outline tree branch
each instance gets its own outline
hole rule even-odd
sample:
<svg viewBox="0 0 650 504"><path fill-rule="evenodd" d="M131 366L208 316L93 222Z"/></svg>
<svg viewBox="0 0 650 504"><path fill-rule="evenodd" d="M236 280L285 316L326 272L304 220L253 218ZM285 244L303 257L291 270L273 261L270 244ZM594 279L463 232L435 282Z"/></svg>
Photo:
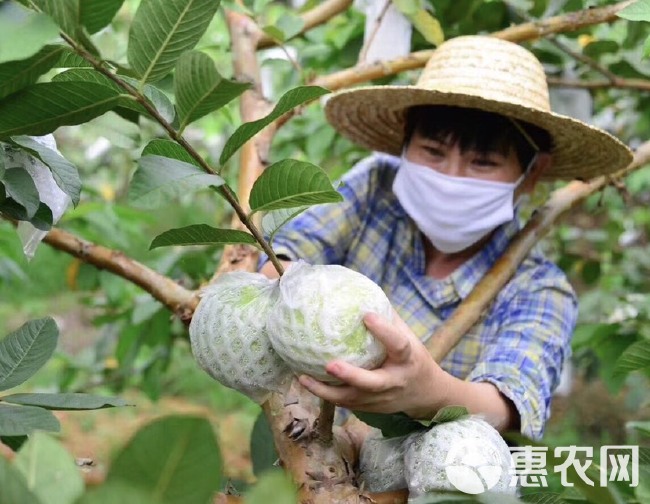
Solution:
<svg viewBox="0 0 650 504"><path fill-rule="evenodd" d="M638 79L625 79L618 77L613 82L610 80L597 80L591 81L573 80L551 77L547 77L548 86L590 89L618 88L625 89L632 89L644 91L650 91L650 80Z"/></svg>
<svg viewBox="0 0 650 504"><path fill-rule="evenodd" d="M610 177L601 176L587 183L578 181L574 181L553 192L545 206L535 213L511 243L508 249L445 323L434 334L426 345L435 360L439 362L449 353L467 331L473 326L506 283L510 280L517 268L532 248L552 227L563 215L575 207L591 195L602 189L613 180L618 180L644 165L650 162L650 141L638 147L631 165Z"/></svg>
<svg viewBox="0 0 650 504"><path fill-rule="evenodd" d="M616 14L634 0L627 0L610 6L578 11L549 18L542 21L524 23L490 34L495 37L514 42L520 42L537 39L550 34L577 30L584 27L609 22L618 19ZM408 56L378 63L360 65L314 79L311 84L324 87L331 90L337 90L376 79L423 67L433 53L432 49L412 53Z"/></svg>
<svg viewBox="0 0 650 504"><path fill-rule="evenodd" d="M304 23L302 30L299 32L302 34L317 26L325 23L338 14L343 12L349 8L352 4L354 0L326 0L321 2L318 6L302 14L301 17ZM268 48L278 44L276 41L264 33L259 40L257 46L259 49Z"/></svg>
<svg viewBox="0 0 650 504"><path fill-rule="evenodd" d="M198 297L195 292L186 289L167 277L134 260L127 257L121 252L98 245L92 243L60 229L54 228L45 236L44 241L54 248L72 255L93 266L110 272L132 282L151 294L155 298L186 322L189 321L198 303Z"/></svg>

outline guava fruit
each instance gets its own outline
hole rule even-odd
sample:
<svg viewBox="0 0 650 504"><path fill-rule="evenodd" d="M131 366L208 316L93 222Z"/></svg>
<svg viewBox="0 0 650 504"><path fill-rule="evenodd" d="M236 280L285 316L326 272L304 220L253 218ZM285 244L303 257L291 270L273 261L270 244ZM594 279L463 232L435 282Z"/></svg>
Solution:
<svg viewBox="0 0 650 504"><path fill-rule="evenodd" d="M266 323L277 296L277 283L258 273L240 272L232 272L224 274L202 292L201 300L193 316L189 329L192 352L200 367L222 384L239 391L259 403L263 402L270 392L283 390L291 377L291 371L273 349L266 333Z"/></svg>
<svg viewBox="0 0 650 504"><path fill-rule="evenodd" d="M367 329L362 321L364 314L371 312L378 313L389 319L393 318L390 302L380 287L367 277L350 269L336 265L310 265L304 262L296 262L280 277L278 300L268 318L268 334L274 349L296 374L306 374L323 381L337 383L325 370L326 363L339 359L363 368L372 369L380 365L385 358L385 348Z"/></svg>
<svg viewBox="0 0 650 504"><path fill-rule="evenodd" d="M460 491L471 494L477 494L489 491L515 495L517 486L510 486L512 458L507 445L498 432L487 422L475 415L437 425L426 431L414 435L408 443L404 457L406 481L408 485L410 498L415 498L433 491Z"/></svg>

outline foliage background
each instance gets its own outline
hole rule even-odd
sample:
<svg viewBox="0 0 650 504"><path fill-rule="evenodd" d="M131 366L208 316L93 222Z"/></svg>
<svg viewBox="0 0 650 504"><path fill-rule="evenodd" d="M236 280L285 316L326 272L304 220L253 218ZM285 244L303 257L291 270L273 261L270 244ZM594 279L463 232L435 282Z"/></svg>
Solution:
<svg viewBox="0 0 650 504"><path fill-rule="evenodd" d="M62 439L76 456L91 456L106 464L114 448L145 419L169 411L198 411L208 414L220 432L223 453L235 453L225 466L228 476L249 482L254 480L246 446L259 407L240 395L218 385L198 370L191 359L185 327L146 293L127 282L42 245L31 262L25 259L16 233L10 223L0 220L0 335L15 329L28 319L54 314L63 335L55 358L26 388L44 391L87 391L121 394L139 406L132 410L66 414ZM580 321L574 339L570 387L564 397L557 397L545 441L552 445L587 445L646 442L629 423L650 421L648 372L617 373L616 361L632 343L650 339L650 171L646 167L629 176L624 187L611 187L593 197L561 223L541 245L562 267L580 294ZM150 211L133 208L128 199L128 186L142 147L162 132L145 119L140 128L111 112L84 125L60 128L55 135L62 154L80 168L83 184L81 204L65 214L59 226L87 239L118 250L193 289L210 279L222 253L219 247L183 247L148 250L152 238L167 229L200 222L227 227L232 215L225 202L206 191L184 196L174 205ZM318 76L355 65L363 43L365 18L354 8L301 36L290 38L300 27L297 8L284 2L253 0L242 3L223 1L223 6L248 11L264 26L276 27L288 39L283 48L261 51L268 99L276 101L283 92ZM550 79L604 81L613 73L620 79L650 80L650 61L646 56L649 23L621 20L552 37L569 51L546 39L524 44L542 59ZM635 147L650 137L650 93L640 90L607 86L593 90L553 87L554 109L589 120ZM438 0L423 3L440 23L446 38L466 34L489 33L530 18L541 18L610 3L605 1L571 0L510 1ZM342 138L325 122L319 103L308 106L276 135L270 161L291 158L309 161L325 168L334 180L367 153ZM227 138L240 123L237 101L191 125L184 134L203 156L215 163ZM126 0L111 26L92 37L104 57L126 62L127 32L139 1ZM232 74L229 35L222 13L217 14L197 48L212 56L224 77ZM237 155L223 172L230 186L237 187ZM418 72L409 72L375 82L412 82ZM412 40L412 50L431 48L424 36L416 31ZM167 94L173 94L170 78L157 83ZM535 200L540 203L553 187L542 188ZM95 453L82 453L84 445L94 447ZM318 1L308 1L300 9L312 8ZM0 2L0 17L6 10Z"/></svg>

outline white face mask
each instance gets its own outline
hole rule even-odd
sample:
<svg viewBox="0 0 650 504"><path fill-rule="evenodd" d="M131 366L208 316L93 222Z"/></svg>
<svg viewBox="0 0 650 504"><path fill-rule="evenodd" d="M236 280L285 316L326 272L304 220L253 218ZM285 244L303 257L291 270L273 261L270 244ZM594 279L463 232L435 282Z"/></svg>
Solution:
<svg viewBox="0 0 650 504"><path fill-rule="evenodd" d="M522 176L514 183L497 182L465 177L459 177L444 175L429 167L411 162L402 155L401 164L393 184L393 191L407 214L414 220L418 227L437 249L445 253L455 253L470 247L497 227L513 219L514 215L514 191L524 179L529 167L535 162L536 154Z"/></svg>

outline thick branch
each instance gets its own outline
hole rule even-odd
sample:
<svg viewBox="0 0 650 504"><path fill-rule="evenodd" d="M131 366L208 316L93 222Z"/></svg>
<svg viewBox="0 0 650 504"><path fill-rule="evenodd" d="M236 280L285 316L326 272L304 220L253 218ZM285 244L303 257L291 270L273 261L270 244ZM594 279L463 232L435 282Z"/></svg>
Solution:
<svg viewBox="0 0 650 504"><path fill-rule="evenodd" d="M325 0L314 8L306 12L300 16L304 23L301 34L306 32L312 28L317 26L323 24L338 14L348 9L352 4L354 0ZM264 33L257 45L258 48L266 48L274 46L277 42Z"/></svg>
<svg viewBox="0 0 650 504"><path fill-rule="evenodd" d="M427 343L427 348L436 360L440 362L476 322L498 293L511 278L518 267L532 248L552 227L562 216L590 196L602 189L609 183L624 176L650 162L650 142L646 142L636 151L633 162L625 169L611 177L598 177L588 183L574 181L553 192L546 205L535 213L515 238L502 256L445 323L431 338Z"/></svg>
<svg viewBox="0 0 650 504"><path fill-rule="evenodd" d="M53 247L79 258L83 261L96 267L110 272L132 282L151 294L156 299L185 321L190 320L198 302L198 298L195 292L186 289L167 277L126 256L122 252L114 250L86 241L60 229L53 228L43 240Z"/></svg>
<svg viewBox="0 0 650 504"><path fill-rule="evenodd" d="M526 23L508 28L491 34L496 37L515 42L520 42L537 39L550 34L577 30L584 27L613 21L617 19L616 14L633 1L628 0L609 6L578 11L549 18L543 21ZM417 69L424 66L432 54L434 50L426 50L412 53L408 56L378 63L361 65L347 69L314 79L312 84L321 86L331 90L336 90L367 82L371 80L393 75L409 70Z"/></svg>
<svg viewBox="0 0 650 504"><path fill-rule="evenodd" d="M640 79L625 79L618 77L613 81L609 80L595 80L591 81L573 80L559 78L547 77L548 86L590 89L607 89L611 88L632 89L644 91L650 91L650 80Z"/></svg>

